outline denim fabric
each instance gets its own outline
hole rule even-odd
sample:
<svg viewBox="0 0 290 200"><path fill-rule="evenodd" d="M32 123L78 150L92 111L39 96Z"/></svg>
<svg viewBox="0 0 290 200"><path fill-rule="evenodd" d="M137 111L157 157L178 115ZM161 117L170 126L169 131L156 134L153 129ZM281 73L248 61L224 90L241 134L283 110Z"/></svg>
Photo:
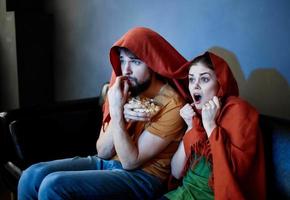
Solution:
<svg viewBox="0 0 290 200"><path fill-rule="evenodd" d="M18 200L30 200L34 199L45 200L68 200L75 199L79 200L84 199L88 200L93 199L100 199L104 200L109 199L154 199L160 192L162 188L162 185L159 179L141 170L134 170L128 171L123 169L121 164L119 161L111 160L104 160L94 156L89 156L87 157L78 157L66 159L38 163L31 166L24 171L20 179L18 186Z"/></svg>

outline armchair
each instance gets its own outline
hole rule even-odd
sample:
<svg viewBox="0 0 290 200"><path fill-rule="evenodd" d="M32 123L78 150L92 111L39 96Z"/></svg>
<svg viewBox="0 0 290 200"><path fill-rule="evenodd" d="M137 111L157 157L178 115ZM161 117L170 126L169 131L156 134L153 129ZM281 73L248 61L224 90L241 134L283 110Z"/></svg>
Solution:
<svg viewBox="0 0 290 200"><path fill-rule="evenodd" d="M17 187L17 183L23 169L36 162L58 159L76 156L84 156L96 154L96 141L98 137L102 119L102 97L100 97L60 102L50 105L18 109L0 113L0 140L1 146L0 159L1 163L0 170L1 176L3 180L8 187L10 191L16 193Z"/></svg>

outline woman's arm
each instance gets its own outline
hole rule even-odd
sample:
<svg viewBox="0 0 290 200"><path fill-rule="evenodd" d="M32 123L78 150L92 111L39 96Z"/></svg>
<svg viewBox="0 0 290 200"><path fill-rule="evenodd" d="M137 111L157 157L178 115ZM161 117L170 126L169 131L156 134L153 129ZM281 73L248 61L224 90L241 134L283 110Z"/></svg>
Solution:
<svg viewBox="0 0 290 200"><path fill-rule="evenodd" d="M187 160L186 159L186 155L185 153L183 141L181 141L178 148L173 157L171 161L171 172L173 176L177 179L180 179L182 177L184 168L185 165Z"/></svg>
<svg viewBox="0 0 290 200"><path fill-rule="evenodd" d="M183 139L180 143L178 148L173 157L171 161L171 171L172 175L177 179L179 179L182 177L185 164L186 164L186 154L184 148ZM196 114L193 109L191 105L187 103L180 110L180 115L183 119L187 126L187 129L186 134L191 128L192 130L192 122L193 118Z"/></svg>

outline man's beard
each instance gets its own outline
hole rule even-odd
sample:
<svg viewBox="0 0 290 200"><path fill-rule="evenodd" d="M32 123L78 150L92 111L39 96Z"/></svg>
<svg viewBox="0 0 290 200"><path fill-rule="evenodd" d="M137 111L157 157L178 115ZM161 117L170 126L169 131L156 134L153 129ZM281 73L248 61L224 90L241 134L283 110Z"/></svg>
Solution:
<svg viewBox="0 0 290 200"><path fill-rule="evenodd" d="M130 84L129 83L130 87L129 85L129 91L131 92L131 96L134 97L138 96L141 93L148 89L151 83L152 77L151 79L151 75L144 81L145 82L139 83L137 79L132 77L129 78L130 82L134 82L135 83L134 85Z"/></svg>

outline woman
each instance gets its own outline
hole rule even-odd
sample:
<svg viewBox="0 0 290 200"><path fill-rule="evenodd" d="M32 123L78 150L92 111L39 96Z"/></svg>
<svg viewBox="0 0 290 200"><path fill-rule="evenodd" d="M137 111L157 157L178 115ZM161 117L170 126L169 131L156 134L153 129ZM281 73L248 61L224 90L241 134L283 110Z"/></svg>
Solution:
<svg viewBox="0 0 290 200"><path fill-rule="evenodd" d="M246 102L238 97L238 86L228 65L223 59L212 53L207 52L184 65L189 71L188 76L190 93L193 100L193 104L187 104L180 110L180 114L186 123L188 128L171 162L173 176L179 180L183 176L182 186L164 195L164 199L260 199L265 199L265 181L264 158L262 139L260 130L258 126L258 114L256 110Z"/></svg>

